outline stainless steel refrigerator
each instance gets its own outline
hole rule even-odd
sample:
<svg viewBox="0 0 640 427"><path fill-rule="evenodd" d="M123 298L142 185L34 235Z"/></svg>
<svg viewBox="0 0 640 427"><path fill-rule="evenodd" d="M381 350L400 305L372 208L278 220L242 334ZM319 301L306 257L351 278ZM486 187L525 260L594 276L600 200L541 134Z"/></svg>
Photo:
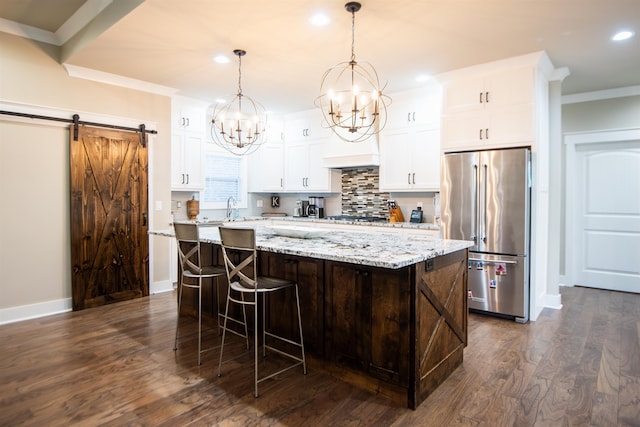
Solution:
<svg viewBox="0 0 640 427"><path fill-rule="evenodd" d="M527 147L473 152L446 153L443 157L441 188L441 218L443 237L447 239L470 240L474 242L474 246L470 248L468 266L468 305L470 309L509 317L523 323L529 319L529 271L531 170L530 151Z"/></svg>

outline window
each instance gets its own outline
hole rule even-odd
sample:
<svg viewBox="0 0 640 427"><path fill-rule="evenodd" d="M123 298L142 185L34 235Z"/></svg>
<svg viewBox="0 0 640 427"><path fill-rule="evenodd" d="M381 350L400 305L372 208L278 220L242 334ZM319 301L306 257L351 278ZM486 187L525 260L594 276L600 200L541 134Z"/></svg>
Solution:
<svg viewBox="0 0 640 427"><path fill-rule="evenodd" d="M201 192L200 199L200 205L201 209L226 209L227 205L227 201L231 196L235 201L235 208L247 208L246 163L245 157L240 157L218 151L213 148L208 147L205 149L203 166L204 176L204 191Z"/></svg>

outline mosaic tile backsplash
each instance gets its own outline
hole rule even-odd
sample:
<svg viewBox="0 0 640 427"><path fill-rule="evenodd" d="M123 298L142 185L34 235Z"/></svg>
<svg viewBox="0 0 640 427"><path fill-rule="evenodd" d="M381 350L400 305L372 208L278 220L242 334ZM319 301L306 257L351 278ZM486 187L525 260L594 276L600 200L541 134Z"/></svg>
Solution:
<svg viewBox="0 0 640 427"><path fill-rule="evenodd" d="M387 202L390 197L389 192L380 192L379 187L379 167L362 167L358 168L342 168L342 215L367 216L380 216L388 217L389 213Z"/></svg>

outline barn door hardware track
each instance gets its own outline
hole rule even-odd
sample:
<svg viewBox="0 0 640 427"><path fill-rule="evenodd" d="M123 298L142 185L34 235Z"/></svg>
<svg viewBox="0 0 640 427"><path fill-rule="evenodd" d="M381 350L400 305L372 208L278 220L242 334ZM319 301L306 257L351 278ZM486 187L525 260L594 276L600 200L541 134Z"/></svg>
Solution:
<svg viewBox="0 0 640 427"><path fill-rule="evenodd" d="M78 137L78 126L83 125L127 131L134 132L140 132L142 137L142 145L146 148L146 133L157 134L157 130L147 130L145 124L140 124L138 128L91 122L81 121L80 122L78 113L73 115L72 119L61 118L57 117L47 116L32 114L15 112L0 110L0 114L35 119L61 122L73 124L74 126L74 141L77 141Z"/></svg>

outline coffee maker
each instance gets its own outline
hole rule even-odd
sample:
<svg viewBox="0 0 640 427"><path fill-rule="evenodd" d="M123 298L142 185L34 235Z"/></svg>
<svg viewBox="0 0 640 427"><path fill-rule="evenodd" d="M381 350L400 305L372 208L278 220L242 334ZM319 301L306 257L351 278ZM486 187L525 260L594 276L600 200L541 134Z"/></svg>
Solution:
<svg viewBox="0 0 640 427"><path fill-rule="evenodd" d="M297 200L296 203L293 216L296 217L304 217L308 216L309 208L309 201L305 200Z"/></svg>
<svg viewBox="0 0 640 427"><path fill-rule="evenodd" d="M324 218L324 197L309 197L309 202L307 216L317 218Z"/></svg>

